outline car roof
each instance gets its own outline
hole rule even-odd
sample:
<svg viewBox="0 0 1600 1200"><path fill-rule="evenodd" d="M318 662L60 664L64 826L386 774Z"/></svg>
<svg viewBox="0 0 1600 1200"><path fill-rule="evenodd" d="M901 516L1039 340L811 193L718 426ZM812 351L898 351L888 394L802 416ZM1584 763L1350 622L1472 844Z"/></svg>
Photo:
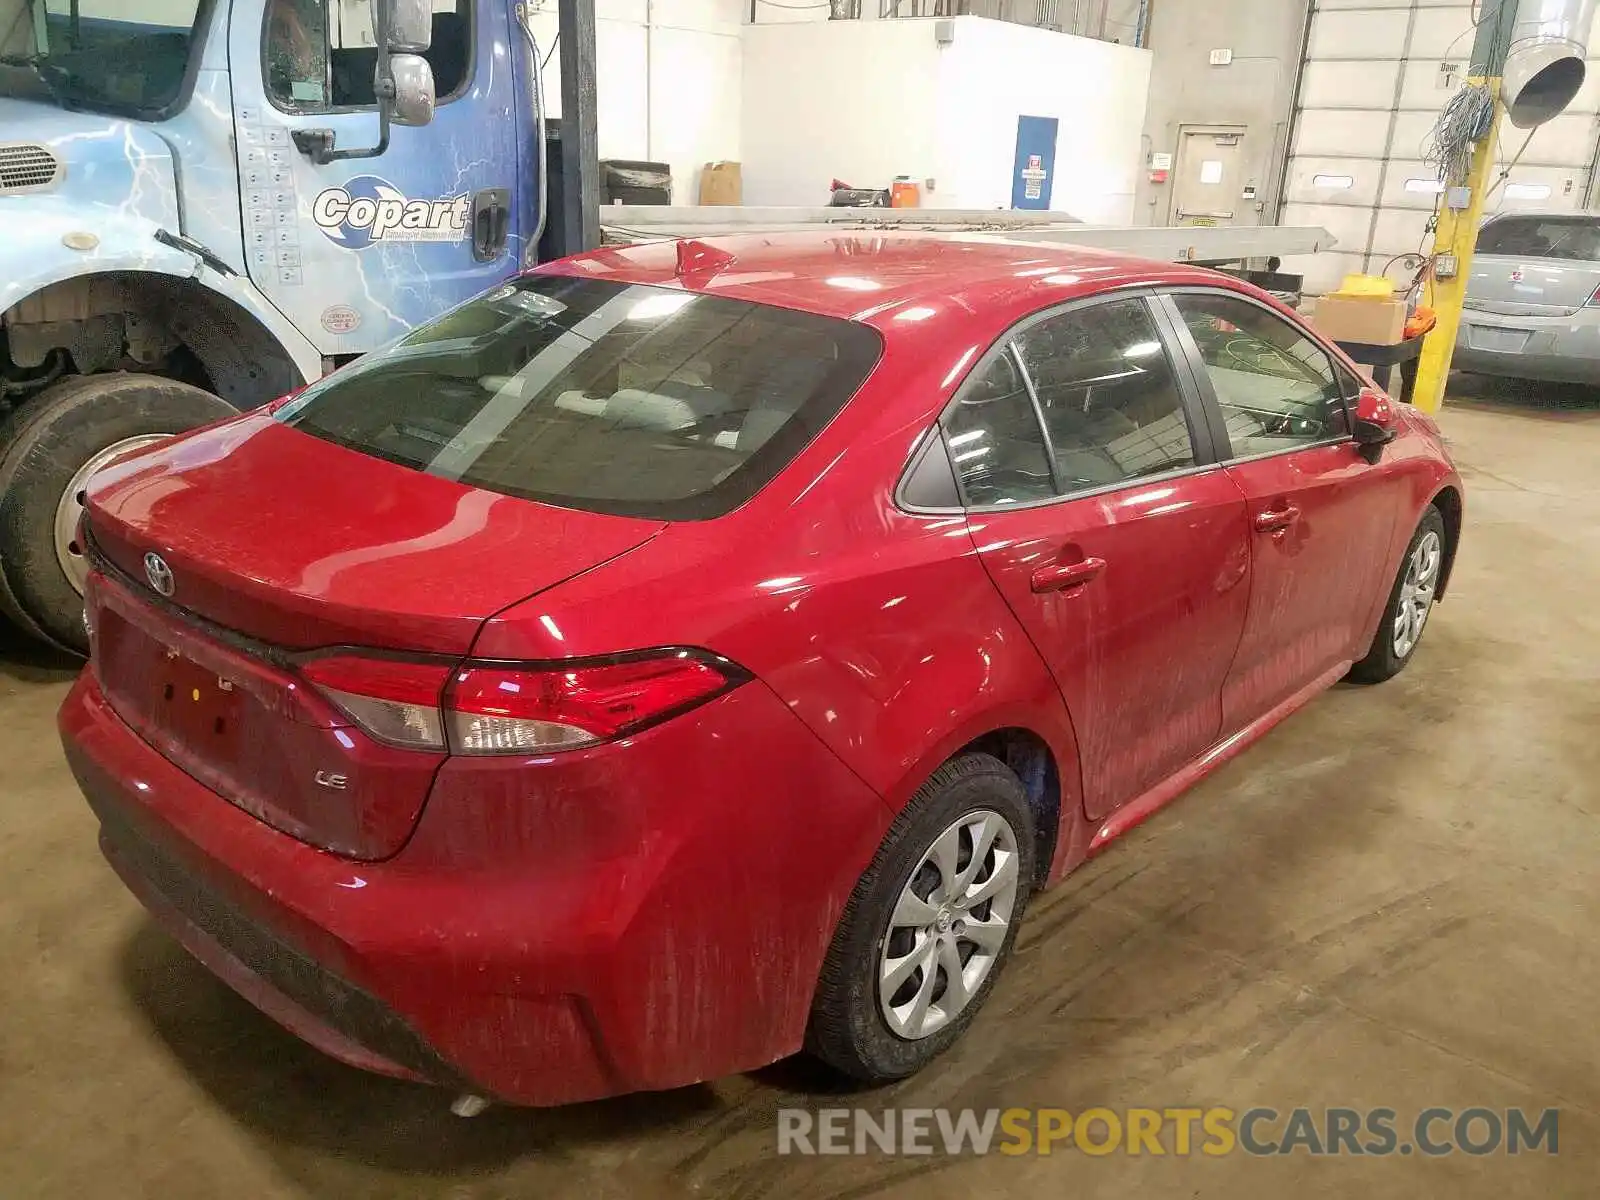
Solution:
<svg viewBox="0 0 1600 1200"><path fill-rule="evenodd" d="M1519 208L1491 214L1484 218L1483 224L1516 218L1540 220L1557 219L1600 221L1600 210L1578 209Z"/></svg>
<svg viewBox="0 0 1600 1200"><path fill-rule="evenodd" d="M542 272L611 279L619 282L660 285L878 324L908 308L933 304L946 311L952 301L972 314L1005 324L1047 305L1125 286L1235 283L1210 271L1059 243L1021 241L992 234L819 229L805 231L696 238L687 243L696 265L679 275L679 242L667 240L597 250L538 268Z"/></svg>

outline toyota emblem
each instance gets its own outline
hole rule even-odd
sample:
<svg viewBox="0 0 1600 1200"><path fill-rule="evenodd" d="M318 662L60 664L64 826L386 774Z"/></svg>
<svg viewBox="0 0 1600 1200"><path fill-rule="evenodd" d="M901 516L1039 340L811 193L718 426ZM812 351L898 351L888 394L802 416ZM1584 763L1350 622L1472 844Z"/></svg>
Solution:
<svg viewBox="0 0 1600 1200"><path fill-rule="evenodd" d="M147 579L153 589L165 598L173 595L175 584L173 572L164 559L157 553L151 552L144 557L144 565Z"/></svg>

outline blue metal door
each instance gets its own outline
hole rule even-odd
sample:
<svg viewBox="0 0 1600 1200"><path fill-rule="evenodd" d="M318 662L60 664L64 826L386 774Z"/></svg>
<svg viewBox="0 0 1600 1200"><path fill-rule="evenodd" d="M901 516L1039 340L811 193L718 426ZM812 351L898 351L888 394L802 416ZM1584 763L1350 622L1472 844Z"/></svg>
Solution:
<svg viewBox="0 0 1600 1200"><path fill-rule="evenodd" d="M329 130L338 149L373 146L379 133L372 79L377 57L371 31L370 4L353 0L240 0L231 7L230 60L247 268L251 279L324 355L366 353L486 289L521 267L524 190L541 185L523 154L534 110L517 77L527 51L508 4L470 0L434 0L434 43L427 56L434 69L440 100L431 125L393 128L388 151L377 157L318 164L297 145L295 134Z"/></svg>
<svg viewBox="0 0 1600 1200"><path fill-rule="evenodd" d="M1021 115L1018 120L1011 204L1012 209L1048 210L1051 206L1052 190L1059 122L1058 118Z"/></svg>

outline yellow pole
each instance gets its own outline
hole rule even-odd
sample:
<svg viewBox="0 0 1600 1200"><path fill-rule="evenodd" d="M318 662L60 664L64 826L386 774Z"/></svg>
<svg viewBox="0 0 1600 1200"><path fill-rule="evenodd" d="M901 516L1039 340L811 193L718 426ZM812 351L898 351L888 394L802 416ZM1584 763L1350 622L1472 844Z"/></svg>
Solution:
<svg viewBox="0 0 1600 1200"><path fill-rule="evenodd" d="M1455 256L1457 270L1452 278L1434 280L1432 287L1432 305L1438 316L1437 326L1425 339L1413 395L1413 403L1425 412L1436 412L1441 408L1460 325L1477 237L1495 165L1495 152L1502 112L1499 100L1501 79L1497 77L1473 77L1468 84L1487 84L1495 101L1489 130L1476 146L1465 186L1470 189L1470 201L1466 210L1456 211L1449 208L1447 194L1441 197L1440 216L1435 235L1434 254Z"/></svg>

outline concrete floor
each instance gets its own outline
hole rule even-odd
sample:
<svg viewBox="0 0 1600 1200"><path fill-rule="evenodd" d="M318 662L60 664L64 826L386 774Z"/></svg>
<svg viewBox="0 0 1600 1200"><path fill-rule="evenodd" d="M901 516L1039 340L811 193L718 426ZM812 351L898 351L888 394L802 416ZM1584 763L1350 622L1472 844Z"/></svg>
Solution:
<svg viewBox="0 0 1600 1200"><path fill-rule="evenodd" d="M854 1101L869 1107L990 1106L1389 1106L1407 1117L1428 1106L1561 1107L1560 1156L1339 1159L1224 1157L776 1158L774 1109L818 1099L819 1078L799 1063L672 1093L547 1112L494 1110L470 1122L449 1117L442 1094L349 1071L299 1044L220 985L155 928L97 856L93 822L63 767L52 723L69 671L16 650L0 659L0 1198L418 1197L909 1196L1239 1196L1593 1196L1600 1171L1600 953L1600 601L1600 400L1542 389L1531 397L1454 400L1443 421L1468 478L1468 530L1454 586L1410 671L1384 688L1339 687L1035 905L1010 970L968 1040L926 1075Z"/></svg>

